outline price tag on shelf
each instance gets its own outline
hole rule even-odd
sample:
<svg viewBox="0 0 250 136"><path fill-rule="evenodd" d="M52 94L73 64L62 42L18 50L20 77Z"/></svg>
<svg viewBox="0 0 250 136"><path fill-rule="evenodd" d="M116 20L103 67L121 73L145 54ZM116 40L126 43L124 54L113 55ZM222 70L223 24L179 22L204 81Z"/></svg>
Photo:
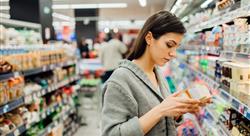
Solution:
<svg viewBox="0 0 250 136"><path fill-rule="evenodd" d="M47 127L49 128L47 130L49 134L51 131L51 127Z"/></svg>
<svg viewBox="0 0 250 136"><path fill-rule="evenodd" d="M5 105L3 109L3 113L4 113L8 112L9 107L8 103L7 105Z"/></svg>
<svg viewBox="0 0 250 136"><path fill-rule="evenodd" d="M55 127L56 126L59 124L57 120L55 123Z"/></svg>
<svg viewBox="0 0 250 136"><path fill-rule="evenodd" d="M72 61L69 61L68 60L67 65L71 65L72 63Z"/></svg>
<svg viewBox="0 0 250 136"><path fill-rule="evenodd" d="M43 96L44 95L46 94L46 90L44 89L41 91Z"/></svg>
<svg viewBox="0 0 250 136"><path fill-rule="evenodd" d="M51 91L54 91L54 87L55 86L51 85L50 86Z"/></svg>
<svg viewBox="0 0 250 136"><path fill-rule="evenodd" d="M20 75L20 73L18 72L14 72L14 77L19 77Z"/></svg>
<svg viewBox="0 0 250 136"><path fill-rule="evenodd" d="M47 66L43 66L42 70L43 72L47 71Z"/></svg>
<svg viewBox="0 0 250 136"><path fill-rule="evenodd" d="M39 91L35 93L37 94L36 95L38 98L41 97L41 92Z"/></svg>
<svg viewBox="0 0 250 136"><path fill-rule="evenodd" d="M55 110L55 108L53 106L51 109L51 112L54 112Z"/></svg>
<svg viewBox="0 0 250 136"><path fill-rule="evenodd" d="M231 103L233 107L237 110L239 110L240 103L234 99L233 98Z"/></svg>
<svg viewBox="0 0 250 136"><path fill-rule="evenodd" d="M15 136L19 136L20 134L19 128L18 130L17 128L14 132L14 134Z"/></svg>
<svg viewBox="0 0 250 136"><path fill-rule="evenodd" d="M42 116L43 119L46 118L46 113L44 112L43 111Z"/></svg>
<svg viewBox="0 0 250 136"><path fill-rule="evenodd" d="M53 64L52 65L51 63L50 68L52 71L55 67L55 65Z"/></svg>
<svg viewBox="0 0 250 136"><path fill-rule="evenodd" d="M51 92L51 87L48 87L47 90L49 92Z"/></svg>

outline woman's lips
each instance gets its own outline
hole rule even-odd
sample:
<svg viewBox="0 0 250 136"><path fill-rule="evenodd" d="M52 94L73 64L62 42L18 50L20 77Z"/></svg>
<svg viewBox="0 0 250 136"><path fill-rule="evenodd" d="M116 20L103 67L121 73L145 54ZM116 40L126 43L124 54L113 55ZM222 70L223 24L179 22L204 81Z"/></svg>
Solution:
<svg viewBox="0 0 250 136"><path fill-rule="evenodd" d="M169 60L170 59L164 58L164 60L168 62Z"/></svg>

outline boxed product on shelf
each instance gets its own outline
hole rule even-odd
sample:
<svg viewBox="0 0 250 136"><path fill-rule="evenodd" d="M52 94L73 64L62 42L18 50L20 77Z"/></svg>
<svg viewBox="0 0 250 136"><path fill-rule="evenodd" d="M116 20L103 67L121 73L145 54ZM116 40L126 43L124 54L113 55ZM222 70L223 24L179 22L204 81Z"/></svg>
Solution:
<svg viewBox="0 0 250 136"><path fill-rule="evenodd" d="M234 0L222 0L216 3L217 7L219 10L223 10L233 5L235 2Z"/></svg>
<svg viewBox="0 0 250 136"><path fill-rule="evenodd" d="M250 78L250 65L246 64L235 63L231 62L224 62L222 65L222 83L223 83L229 87L230 91L231 94L237 98L238 98L244 101L247 101L248 103L248 99L242 99L239 96L244 96L244 95L240 95L242 91L243 94L245 94L245 97L250 97L250 94L248 93ZM247 102L246 104L248 104Z"/></svg>
<svg viewBox="0 0 250 136"><path fill-rule="evenodd" d="M8 119L1 115L0 116L0 135L5 135L11 132L12 131L16 128L15 124L11 122L12 121Z"/></svg>
<svg viewBox="0 0 250 136"><path fill-rule="evenodd" d="M0 74L3 73L5 73L13 71L19 71L32 69L37 68L48 65L58 63L65 62L68 58L64 51L65 50L58 49L60 50L56 50L48 51L47 50L41 51L34 51L26 53L17 54L13 54L7 55L2 56L2 60L0 64Z"/></svg>
<svg viewBox="0 0 250 136"><path fill-rule="evenodd" d="M17 45L30 44L28 45L35 44L41 44L42 42L41 34L40 33L33 30L28 30L22 29L24 30L18 30L14 28L9 28L5 27L2 25L0 25L0 34L1 32L0 39L0 44L3 45Z"/></svg>
<svg viewBox="0 0 250 136"><path fill-rule="evenodd" d="M12 71L13 67L10 63L5 60L3 60L2 56L0 59L0 74L4 74L8 73Z"/></svg>
<svg viewBox="0 0 250 136"><path fill-rule="evenodd" d="M10 101L20 97L23 95L24 79L23 77L15 77L17 78L12 78L8 80L2 81L0 83L0 105L4 104Z"/></svg>

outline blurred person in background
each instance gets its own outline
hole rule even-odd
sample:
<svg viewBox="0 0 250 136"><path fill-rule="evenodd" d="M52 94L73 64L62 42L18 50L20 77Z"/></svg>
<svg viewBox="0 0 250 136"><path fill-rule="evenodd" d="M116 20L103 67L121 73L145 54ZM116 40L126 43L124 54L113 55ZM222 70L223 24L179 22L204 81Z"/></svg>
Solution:
<svg viewBox="0 0 250 136"><path fill-rule="evenodd" d="M81 58L89 58L89 48L87 42L86 44L86 40L85 37L82 37L79 44L79 48L81 56Z"/></svg>
<svg viewBox="0 0 250 136"><path fill-rule="evenodd" d="M123 58L123 54L127 52L127 47L121 40L120 42L121 36L119 33L116 33L112 35L112 39L108 42L104 44L103 43L101 49L100 47L99 55L101 62L103 65L106 71L104 75L102 77L102 82L104 83L111 75L116 68L118 68L119 61L120 62Z"/></svg>

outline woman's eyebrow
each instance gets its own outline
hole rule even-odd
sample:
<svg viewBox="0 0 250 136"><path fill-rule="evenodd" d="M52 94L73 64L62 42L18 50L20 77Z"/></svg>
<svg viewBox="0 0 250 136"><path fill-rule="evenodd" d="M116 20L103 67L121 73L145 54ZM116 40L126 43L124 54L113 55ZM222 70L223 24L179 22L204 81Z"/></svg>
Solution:
<svg viewBox="0 0 250 136"><path fill-rule="evenodd" d="M172 42L176 45L178 45L176 44L178 43L173 40L168 40Z"/></svg>

